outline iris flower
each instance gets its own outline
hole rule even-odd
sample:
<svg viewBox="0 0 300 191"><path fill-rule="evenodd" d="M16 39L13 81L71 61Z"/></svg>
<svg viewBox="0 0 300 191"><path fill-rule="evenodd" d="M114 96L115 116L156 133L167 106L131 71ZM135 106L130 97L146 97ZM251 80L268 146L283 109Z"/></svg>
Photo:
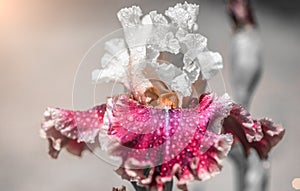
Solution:
<svg viewBox="0 0 300 191"><path fill-rule="evenodd" d="M185 3L172 7L165 11L165 15L153 11L143 16L141 8L135 6L119 10L118 17L123 27L125 38L112 39L104 44L106 52L103 56L101 62L101 68L95 69L92 74L93 81L97 83L114 82L122 84L126 88L127 93L108 97L106 103L84 111L75 111L56 108L47 108L44 114L41 131L41 136L49 140L49 154L55 159L63 147L73 154L80 156L84 150L89 150L86 143L97 145L111 156L120 159L121 165L115 170L121 177L151 190L161 191L165 189L165 184L175 177L178 179L178 187L183 190L187 190L187 183L196 180L204 181L213 177L221 171L222 164L233 144L242 144L246 156L251 148L256 150L261 159L266 159L271 148L279 142L284 134L284 129L267 118L257 120L252 118L248 111L241 106L233 102L227 94L218 97L215 93L205 93L206 84L222 67L222 58L219 53L210 51L207 47L207 39L200 34L195 32L198 28L196 22L199 9L198 5Z"/></svg>

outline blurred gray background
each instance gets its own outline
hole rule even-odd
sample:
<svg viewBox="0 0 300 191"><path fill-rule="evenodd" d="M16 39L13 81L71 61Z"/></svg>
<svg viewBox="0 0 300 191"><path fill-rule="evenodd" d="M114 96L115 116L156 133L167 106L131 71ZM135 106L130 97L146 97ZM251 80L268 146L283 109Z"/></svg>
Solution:
<svg viewBox="0 0 300 191"><path fill-rule="evenodd" d="M84 190L95 191L109 191L114 186L127 185L129 190L133 190L129 183L122 180L112 171L112 167L91 154L85 153L83 158L74 157L63 151L58 160L52 160L47 154L47 142L39 138L39 129L43 111L47 106L67 108L72 109L72 88L76 70L83 56L91 45L106 34L120 27L116 17L116 12L122 7L136 4L141 6L145 13L155 9L161 12L169 6L182 1L160 0L101 0L97 1L87 0L63 0L59 1L41 0L0 0L0 175L0 191L80 191ZM286 127L286 134L283 140L271 153L272 165L270 191L292 191L291 183L293 179L300 176L300 130L299 125L300 103L300 9L298 0L255 0L254 5L259 24L264 47L264 74L252 104L251 111L255 117L269 116ZM210 0L188 1L200 4L199 27L199 32L208 37L210 49L221 52L224 58L225 69L223 72L226 82L228 78L226 67L228 50L231 34L230 24L225 10L224 1ZM207 190L233 190L234 179L230 161L226 161L223 172L214 179L207 182ZM227 82L227 86L230 94L230 88Z"/></svg>

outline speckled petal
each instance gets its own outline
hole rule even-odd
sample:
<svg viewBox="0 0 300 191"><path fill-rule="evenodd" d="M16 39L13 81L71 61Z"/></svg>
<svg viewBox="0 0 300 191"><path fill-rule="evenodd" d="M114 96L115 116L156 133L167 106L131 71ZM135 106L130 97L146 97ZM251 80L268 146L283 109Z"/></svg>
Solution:
<svg viewBox="0 0 300 191"><path fill-rule="evenodd" d="M73 111L61 109L53 108L48 108L44 113L44 119L40 133L41 137L49 140L49 152L52 157L55 158L57 157L60 150L65 147L73 154L80 155L82 150L85 149L84 142L91 143L95 142L95 138L100 130L101 126L103 122L103 118L106 107L105 105L102 105L91 109L87 111Z"/></svg>
<svg viewBox="0 0 300 191"><path fill-rule="evenodd" d="M51 128L46 131L42 129L40 131L40 136L43 138L48 140L49 144L49 152L48 150L49 155L53 158L57 158L62 148L66 147L69 152L75 155L80 156L81 156L82 151L86 150L87 148L84 142L79 143L75 140L69 138L63 135L58 131L55 128Z"/></svg>
<svg viewBox="0 0 300 191"><path fill-rule="evenodd" d="M257 152L261 159L267 159L270 151L282 138L285 132L282 126L276 124L271 120L266 118L258 120L253 119L247 110L245 110L242 106L235 104L229 116L225 119L223 124L225 132L230 133L234 136L236 142L241 143L244 149L246 155L248 155L251 148L254 148Z"/></svg>
<svg viewBox="0 0 300 191"><path fill-rule="evenodd" d="M200 98L200 103L197 107L190 109L173 109L165 110L141 105L126 95L120 96L109 100L107 107L107 117L110 122L107 127L109 136L113 141L117 140L119 144L111 144L108 150L110 154L121 158L123 162L122 170L119 169L124 178L130 179L133 178L141 185L148 187L154 187L161 189L165 183L169 181L176 175L179 179L179 187L184 186L188 182L194 179L203 180L209 179L219 172L221 168L221 161L227 154L232 143L231 134L220 135L206 129L210 123L220 123L221 116L226 117L229 113L232 103L227 95L218 98L210 93ZM147 176L141 175L140 179L138 176L146 166L152 172Z"/></svg>
<svg viewBox="0 0 300 191"><path fill-rule="evenodd" d="M258 141L262 139L263 135L262 129L260 123L254 120L248 111L240 105L238 104L234 104L229 116L225 119L224 124L224 130L231 133L239 139L240 141L244 140L248 142Z"/></svg>
<svg viewBox="0 0 300 191"><path fill-rule="evenodd" d="M274 146L282 139L285 133L285 129L280 125L274 123L271 119L265 118L264 119L260 119L259 121L261 125L263 133L263 138L259 141L250 143L250 146L256 150L261 159L265 159L268 158L269 153Z"/></svg>

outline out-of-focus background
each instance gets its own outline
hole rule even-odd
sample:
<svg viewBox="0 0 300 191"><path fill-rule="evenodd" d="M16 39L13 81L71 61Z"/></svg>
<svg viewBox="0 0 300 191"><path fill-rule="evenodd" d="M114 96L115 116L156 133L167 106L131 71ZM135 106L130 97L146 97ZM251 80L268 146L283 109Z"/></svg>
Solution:
<svg viewBox="0 0 300 191"><path fill-rule="evenodd" d="M161 12L169 6L174 5L176 1L168 0L73 0L52 1L48 0L0 0L0 190L7 191L79 191L83 190L96 191L109 191L114 186L127 185L128 190L132 190L131 185L121 179L112 171L112 167L91 154L85 153L83 158L74 157L63 151L58 160L52 160L47 154L47 142L39 138L39 129L43 111L47 106L67 108L72 109L72 88L76 70L82 58L91 45L106 34L120 27L116 17L116 12L122 7L136 4L141 6L145 13L155 9ZM259 24L264 47L264 74L252 104L251 111L255 117L270 116L276 121L281 122L286 128L286 134L283 140L271 153L271 174L270 191L292 191L291 183L293 179L300 176L300 130L299 125L300 103L300 2L296 0L256 0L253 4ZM225 69L223 73L227 82L228 77L226 68L228 51L231 34L231 30L228 17L225 10L224 1L218 0L194 0L189 2L200 4L199 31L208 38L210 49L221 52L224 57ZM230 161L226 161L223 172L214 179L207 182L207 190L233 190L234 180L232 176L233 172Z"/></svg>

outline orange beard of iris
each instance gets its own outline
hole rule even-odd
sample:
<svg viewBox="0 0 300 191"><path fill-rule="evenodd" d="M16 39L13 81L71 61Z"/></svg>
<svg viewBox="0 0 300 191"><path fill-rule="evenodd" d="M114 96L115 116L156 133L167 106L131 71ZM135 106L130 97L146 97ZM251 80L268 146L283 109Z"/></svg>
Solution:
<svg viewBox="0 0 300 191"><path fill-rule="evenodd" d="M159 99L158 100L159 103L158 107L162 108L166 107L171 108L177 108L179 103L178 97L175 92L171 92L164 94L160 95Z"/></svg>
<svg viewBox="0 0 300 191"><path fill-rule="evenodd" d="M149 88L145 91L144 96L147 103L147 104L151 105L155 107L162 108L168 107L169 108L177 108L179 104L179 100L177 94L173 91L166 91L162 89L158 86L154 86L154 87Z"/></svg>

